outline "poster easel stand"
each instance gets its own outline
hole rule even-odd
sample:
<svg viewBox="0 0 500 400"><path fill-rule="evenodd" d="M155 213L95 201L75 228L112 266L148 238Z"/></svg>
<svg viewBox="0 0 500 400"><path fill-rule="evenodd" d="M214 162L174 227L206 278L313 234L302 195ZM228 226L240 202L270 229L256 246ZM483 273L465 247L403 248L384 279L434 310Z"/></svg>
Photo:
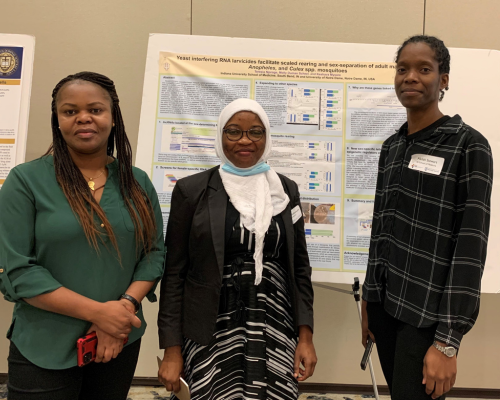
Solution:
<svg viewBox="0 0 500 400"><path fill-rule="evenodd" d="M354 296L354 300L355 300L359 318L361 325L362 323L361 303L360 288L359 280L356 276L354 279L354 283L352 286L352 291L350 291L333 287L314 282L313 283L314 286L329 290ZM379 400L379 396L375 377L372 363L371 356L370 356L368 361L374 393L376 399Z"/></svg>

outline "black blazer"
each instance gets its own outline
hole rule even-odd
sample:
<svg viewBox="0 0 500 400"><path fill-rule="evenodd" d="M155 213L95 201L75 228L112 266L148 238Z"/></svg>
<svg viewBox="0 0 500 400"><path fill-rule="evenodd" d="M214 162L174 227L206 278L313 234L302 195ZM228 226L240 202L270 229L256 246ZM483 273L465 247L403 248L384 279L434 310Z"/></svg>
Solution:
<svg viewBox="0 0 500 400"><path fill-rule="evenodd" d="M161 285L158 321L160 348L182 345L184 336L202 345L208 345L215 330L220 298L224 260L225 230L226 209L228 198L218 171L219 166L179 180L172 193L171 207L165 243L167 251L165 271ZM311 282L311 272L305 238L303 217L293 224L291 210L300 203L298 187L295 182L283 176L279 175L290 202L281 215L285 224L288 256L288 273L296 330L301 325L309 325L313 330L313 290Z"/></svg>

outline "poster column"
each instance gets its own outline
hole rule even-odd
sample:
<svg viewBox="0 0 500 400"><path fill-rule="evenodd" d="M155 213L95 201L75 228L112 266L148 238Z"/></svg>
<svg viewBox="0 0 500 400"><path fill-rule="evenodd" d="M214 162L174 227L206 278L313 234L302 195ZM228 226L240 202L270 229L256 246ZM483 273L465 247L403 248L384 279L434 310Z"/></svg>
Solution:
<svg viewBox="0 0 500 400"><path fill-rule="evenodd" d="M344 208L343 251L343 267L345 271L359 271L366 270L371 233L374 198L378 169L378 162L383 141L393 134L406 120L406 111L397 98L393 85L373 84L347 84L346 103L346 120L344 158L344 196L343 200Z"/></svg>

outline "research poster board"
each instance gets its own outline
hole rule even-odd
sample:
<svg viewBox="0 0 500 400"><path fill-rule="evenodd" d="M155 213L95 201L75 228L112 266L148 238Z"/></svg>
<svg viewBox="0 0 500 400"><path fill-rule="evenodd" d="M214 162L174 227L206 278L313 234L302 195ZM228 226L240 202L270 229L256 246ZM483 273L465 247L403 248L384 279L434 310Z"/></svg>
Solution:
<svg viewBox="0 0 500 400"><path fill-rule="evenodd" d="M315 281L343 283L352 283L354 275L363 279L367 264L379 154L383 141L397 130L406 120L406 112L397 99L393 87L395 46L362 45L166 35L151 35L146 69L136 165L148 172L158 193L165 223L169 218L171 193L178 179L219 165L214 148L217 119L224 106L239 97L252 98L261 104L270 118L273 151L268 162L276 171L294 180L300 188L308 251Z"/></svg>
<svg viewBox="0 0 500 400"><path fill-rule="evenodd" d="M0 34L0 154L0 189L12 168L16 165L24 162L25 156L26 142L28 123L35 40L33 36L10 34Z"/></svg>

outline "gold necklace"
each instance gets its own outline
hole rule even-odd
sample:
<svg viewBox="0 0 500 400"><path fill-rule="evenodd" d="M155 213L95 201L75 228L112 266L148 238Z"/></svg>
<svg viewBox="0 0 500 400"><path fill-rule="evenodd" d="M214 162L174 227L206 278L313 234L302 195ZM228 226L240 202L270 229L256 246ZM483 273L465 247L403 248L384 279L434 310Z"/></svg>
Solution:
<svg viewBox="0 0 500 400"><path fill-rule="evenodd" d="M105 170L103 169L101 173L97 176L92 178L91 177L87 177L82 171L82 176L83 174L85 178L89 179L88 184L89 188L93 191L95 190L95 182L93 180L98 178L104 174Z"/></svg>

